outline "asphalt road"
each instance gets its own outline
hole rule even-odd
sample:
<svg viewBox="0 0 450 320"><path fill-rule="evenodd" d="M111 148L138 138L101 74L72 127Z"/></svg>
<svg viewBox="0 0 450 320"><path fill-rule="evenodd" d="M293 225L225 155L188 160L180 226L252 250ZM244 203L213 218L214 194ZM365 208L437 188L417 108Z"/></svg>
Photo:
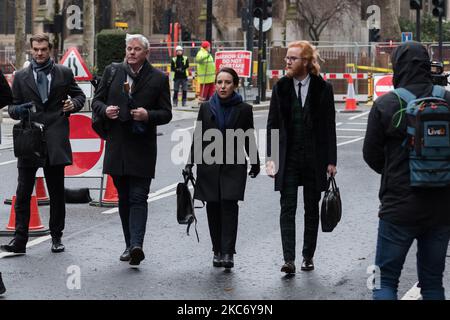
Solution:
<svg viewBox="0 0 450 320"><path fill-rule="evenodd" d="M51 254L49 237L31 238L26 256L12 257L0 252L0 269L8 291L2 299L108 299L211 300L246 299L267 300L371 300L371 292L367 286L367 268L373 264L378 220L377 216L379 176L370 170L362 160L362 146L367 119L368 107L359 107L364 112L351 114L337 113L338 153L338 170L337 181L343 199L343 218L333 233L320 233L315 259L316 270L309 272L298 271L294 277L287 277L279 271L283 262L279 224L279 193L273 191L273 180L262 174L255 179L248 179L245 201L240 203L239 227L234 269L229 272L212 267L212 254L205 209L197 209L199 244L193 231L188 237L184 225L177 225L175 187L181 179L182 165L173 164L171 155L178 142L170 140L173 132L180 129L191 133L196 112L177 112L174 121L159 128L157 174L156 179L152 182L147 231L144 247L146 258L138 269L131 269L127 263L118 261L124 245L119 216L116 209L92 207L86 204L68 204L65 233L63 239L67 252L60 254ZM10 124L2 123L3 143L0 149L0 194L4 200L15 193L17 173L14 155L10 147ZM415 247L413 247L407 259L400 283L399 297L403 296L416 284L415 261ZM297 256L301 257L303 218L303 206L300 195L297 216ZM67 179L67 187L99 187L98 179ZM4 229L9 221L11 206L0 203L0 229ZM254 111L256 129L266 128L267 110ZM48 225L48 206L39 206L39 212L44 225ZM91 191L91 196L98 199L98 191ZM447 271L445 280L448 289L450 283ZM10 238L2 237L0 242L6 243Z"/></svg>

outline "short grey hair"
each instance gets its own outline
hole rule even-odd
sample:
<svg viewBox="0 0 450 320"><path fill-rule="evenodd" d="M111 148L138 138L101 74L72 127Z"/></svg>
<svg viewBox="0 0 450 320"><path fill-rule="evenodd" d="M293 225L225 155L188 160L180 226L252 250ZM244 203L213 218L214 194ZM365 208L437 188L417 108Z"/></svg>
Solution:
<svg viewBox="0 0 450 320"><path fill-rule="evenodd" d="M143 46L145 50L148 50L150 46L149 42L147 38L141 34L126 34L126 38L125 40L127 45L133 40L138 40Z"/></svg>

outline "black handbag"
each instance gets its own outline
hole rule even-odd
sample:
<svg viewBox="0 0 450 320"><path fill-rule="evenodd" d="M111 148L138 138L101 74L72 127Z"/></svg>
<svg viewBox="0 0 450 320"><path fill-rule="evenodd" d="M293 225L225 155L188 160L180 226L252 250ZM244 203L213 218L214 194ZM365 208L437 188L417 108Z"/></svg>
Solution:
<svg viewBox="0 0 450 320"><path fill-rule="evenodd" d="M342 211L342 206L339 188L337 186L334 177L328 177L328 186L322 201L321 210L320 217L321 215L321 224L323 232L332 232L333 230L341 219Z"/></svg>
<svg viewBox="0 0 450 320"><path fill-rule="evenodd" d="M98 115L94 112L92 112L92 127L95 132L99 135L99 137L106 141L107 138L107 133L108 129L107 124L107 120Z"/></svg>
<svg viewBox="0 0 450 320"><path fill-rule="evenodd" d="M14 125L13 130L13 137L14 153L15 157L28 159L33 158L46 158L47 154L47 149L45 135L45 129L44 125L36 122L31 121L29 114L28 119L22 120L18 123Z"/></svg>
<svg viewBox="0 0 450 320"><path fill-rule="evenodd" d="M189 235L189 230L192 223L195 222L195 230L198 242L199 242L199 238L197 230L197 219L195 215L195 208L204 208L204 201L202 207L194 207L194 201L189 190L188 184L189 180L195 189L195 180L193 176L188 174L183 170L182 174L184 178L184 182L178 183L176 191L177 197L177 220L179 224L187 224L187 235Z"/></svg>

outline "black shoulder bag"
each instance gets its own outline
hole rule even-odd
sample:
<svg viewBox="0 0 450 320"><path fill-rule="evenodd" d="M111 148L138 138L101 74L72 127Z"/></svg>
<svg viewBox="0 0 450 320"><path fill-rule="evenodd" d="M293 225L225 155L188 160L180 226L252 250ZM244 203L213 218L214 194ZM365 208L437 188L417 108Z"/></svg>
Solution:
<svg viewBox="0 0 450 320"><path fill-rule="evenodd" d="M176 191L177 197L177 220L179 224L187 224L187 235L189 235L189 230L192 223L195 222L195 230L198 242L199 242L199 238L197 230L197 220L194 209L197 208L204 208L204 203L202 200L203 206L201 207L194 207L194 201L189 190L188 184L189 180L195 189L195 180L193 176L187 174L183 169L184 182L178 183Z"/></svg>
<svg viewBox="0 0 450 320"><path fill-rule="evenodd" d="M334 177L328 177L328 186L322 201L321 210L321 224L323 232L332 232L333 230L341 219L342 211L342 207L340 193L339 189L336 184Z"/></svg>
<svg viewBox="0 0 450 320"><path fill-rule="evenodd" d="M20 158L45 158L47 155L47 149L45 135L45 130L44 125L36 122L31 121L31 112L32 111L28 110L29 114L27 119L23 119L18 123L13 126L13 137L14 153L15 157Z"/></svg>
<svg viewBox="0 0 450 320"><path fill-rule="evenodd" d="M93 110L92 112L92 127L95 132L104 140L106 140L108 127L107 126L107 120L103 118L104 117L97 115ZM117 70L117 67L115 63L111 64L110 74L107 81L106 86L108 88L108 92L109 92L110 86L113 80ZM107 92L106 97L109 96Z"/></svg>

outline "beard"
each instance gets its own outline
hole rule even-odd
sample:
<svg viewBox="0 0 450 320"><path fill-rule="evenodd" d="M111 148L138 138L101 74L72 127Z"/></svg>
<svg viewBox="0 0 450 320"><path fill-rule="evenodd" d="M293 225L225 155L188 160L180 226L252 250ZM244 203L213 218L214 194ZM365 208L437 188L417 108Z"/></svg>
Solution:
<svg viewBox="0 0 450 320"><path fill-rule="evenodd" d="M297 78L307 73L307 70L305 66L301 63L300 63L293 68L287 71L286 76L288 76L290 78Z"/></svg>

